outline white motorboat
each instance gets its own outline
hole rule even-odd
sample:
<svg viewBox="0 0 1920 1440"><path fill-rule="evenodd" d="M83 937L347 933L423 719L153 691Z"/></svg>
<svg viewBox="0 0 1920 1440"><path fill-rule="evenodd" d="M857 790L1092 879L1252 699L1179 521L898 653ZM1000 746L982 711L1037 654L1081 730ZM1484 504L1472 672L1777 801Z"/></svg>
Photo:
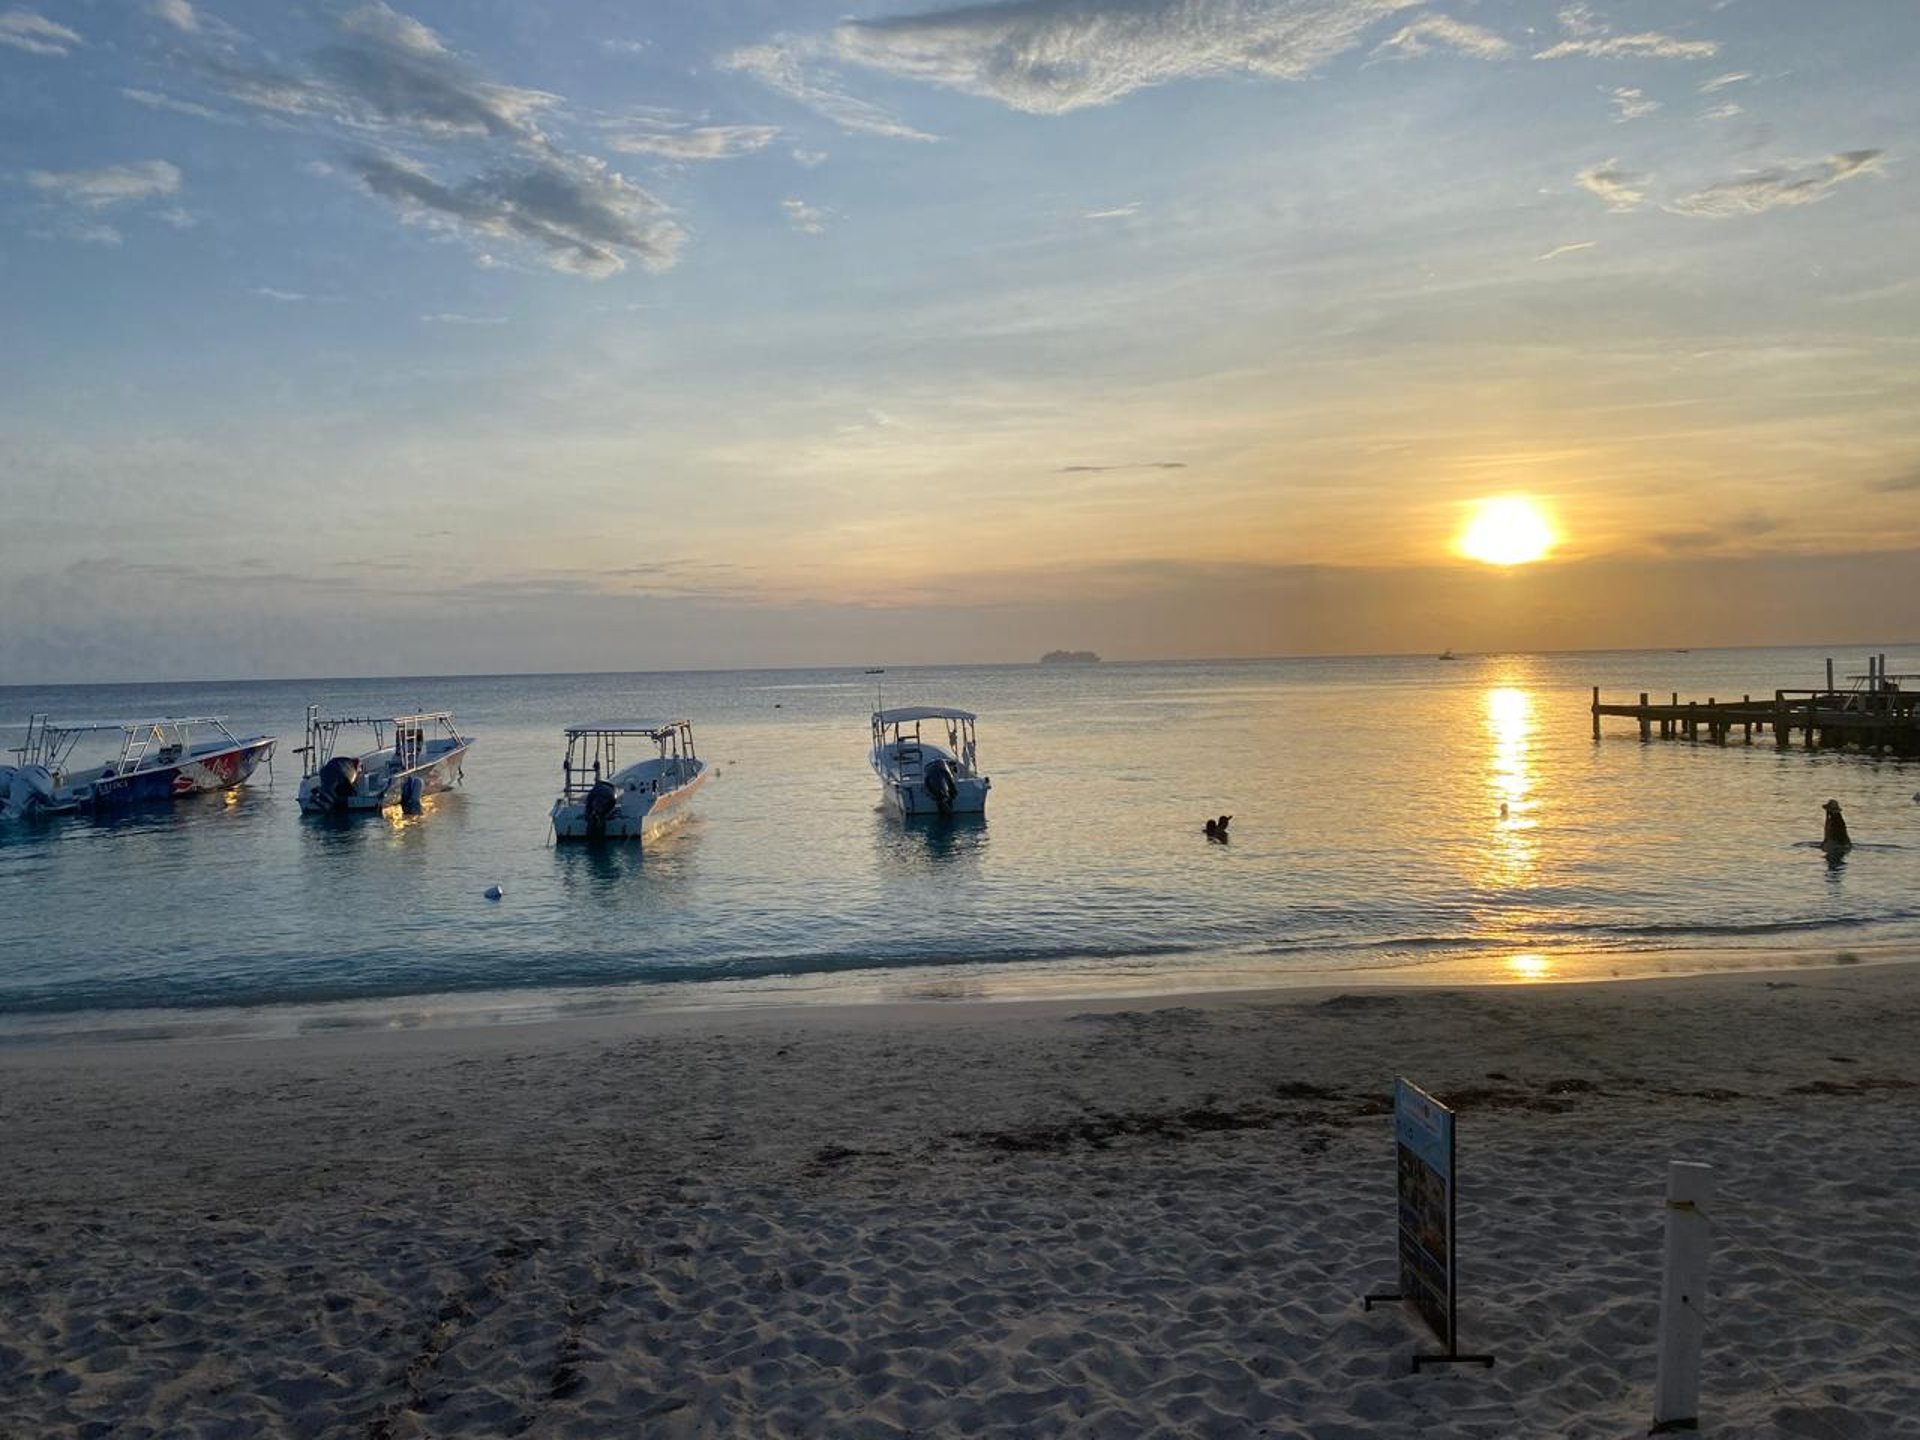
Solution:
<svg viewBox="0 0 1920 1440"><path fill-rule="evenodd" d="M463 761L473 741L458 731L448 711L386 717L323 716L317 704L308 706L303 774L298 794L300 809L307 814L332 814L418 807L427 796L451 788L463 779ZM337 753L342 731L367 731L375 742L372 749L356 753Z"/></svg>
<svg viewBox="0 0 1920 1440"><path fill-rule="evenodd" d="M564 731L563 789L550 811L556 841L649 841L690 814L689 799L710 778L711 768L697 756L688 720L667 721L613 721L571 726ZM640 753L641 758L623 763L622 751Z"/></svg>
<svg viewBox="0 0 1920 1440"><path fill-rule="evenodd" d="M44 713L30 717L23 744L12 751L17 763L0 767L0 819L20 819L77 812L106 813L203 792L231 789L244 783L263 760L270 759L278 738L270 736L236 737L218 717L164 717L144 720L53 722ZM76 763L76 754L90 736L118 733L118 751L103 762ZM194 740L195 727L213 729L214 738Z"/></svg>
<svg viewBox="0 0 1920 1440"><path fill-rule="evenodd" d="M906 707L874 711L871 720L871 765L880 779L884 803L903 817L983 813L991 780L978 771L974 713L942 707Z"/></svg>

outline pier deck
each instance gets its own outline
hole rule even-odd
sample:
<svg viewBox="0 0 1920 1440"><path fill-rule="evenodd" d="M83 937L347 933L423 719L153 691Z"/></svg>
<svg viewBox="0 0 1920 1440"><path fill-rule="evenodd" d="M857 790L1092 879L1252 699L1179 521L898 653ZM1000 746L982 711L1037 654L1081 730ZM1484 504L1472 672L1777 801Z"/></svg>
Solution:
<svg viewBox="0 0 1920 1440"><path fill-rule="evenodd" d="M1876 657L1867 674L1848 677L1853 688L1836 688L1829 661L1827 686L1810 689L1778 689L1769 696L1682 701L1675 691L1663 702L1642 691L1636 701L1604 701L1598 686L1593 687L1591 709L1594 740L1601 739L1603 717L1635 720L1643 743L1655 738L1726 744L1737 734L1743 743L1752 744L1755 734L1771 735L1779 749L1792 748L1796 735L1807 750L1851 747L1905 756L1920 756L1920 675L1888 674L1883 657Z"/></svg>

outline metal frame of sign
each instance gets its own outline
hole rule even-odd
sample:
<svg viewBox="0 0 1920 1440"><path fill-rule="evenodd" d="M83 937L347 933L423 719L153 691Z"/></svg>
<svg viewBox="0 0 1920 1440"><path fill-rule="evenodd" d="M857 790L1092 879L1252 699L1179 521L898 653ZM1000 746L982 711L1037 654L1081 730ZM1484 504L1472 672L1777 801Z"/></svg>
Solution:
<svg viewBox="0 0 1920 1440"><path fill-rule="evenodd" d="M1394 1099L1397 1212L1396 1240L1402 1290L1364 1296L1363 1309L1370 1311L1376 1302L1403 1301L1410 1303L1447 1348L1442 1354L1415 1354L1412 1364L1416 1374L1427 1364L1495 1364L1493 1355L1460 1353L1457 1343L1457 1197L1454 1111L1410 1082L1396 1077ZM1444 1257L1438 1257L1417 1224L1422 1209L1430 1206L1432 1195L1415 1193L1425 1176L1439 1181L1445 1192ZM1444 1273L1444 1303L1434 1295L1433 1270Z"/></svg>

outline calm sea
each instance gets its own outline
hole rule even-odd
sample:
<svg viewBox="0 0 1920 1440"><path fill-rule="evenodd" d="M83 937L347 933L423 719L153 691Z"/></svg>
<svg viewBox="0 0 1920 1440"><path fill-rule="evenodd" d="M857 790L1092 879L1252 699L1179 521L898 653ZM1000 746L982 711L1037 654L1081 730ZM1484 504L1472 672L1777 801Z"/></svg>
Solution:
<svg viewBox="0 0 1920 1440"><path fill-rule="evenodd" d="M362 1017L366 1023L721 997L1000 994L1273 982L1361 970L1485 978L1554 978L1644 967L1650 954L1765 960L1767 951L1870 951L1920 940L1920 765L1848 755L1638 742L1628 721L1590 741L1589 688L1728 696L1817 683L1826 650L897 669L879 678L887 704L956 703L979 711L981 760L995 782L985 823L904 826L881 813L864 752L877 678L846 670L191 684L0 690L0 719L201 713L283 737L275 781L123 819L0 827L0 1025L14 1035L129 1024L129 1012L254 1008L245 1025L292 1013ZM690 823L647 851L553 849L545 817L560 775L562 724L619 715L687 717L719 773ZM355 714L449 708L477 739L461 791L437 797L423 816L304 821L295 807L301 715L308 701ZM1836 867L1813 845L1826 797L1840 798L1860 846ZM1231 844L1208 843L1203 818L1232 812ZM1865 668L1863 652L1839 654L1843 671Z"/></svg>

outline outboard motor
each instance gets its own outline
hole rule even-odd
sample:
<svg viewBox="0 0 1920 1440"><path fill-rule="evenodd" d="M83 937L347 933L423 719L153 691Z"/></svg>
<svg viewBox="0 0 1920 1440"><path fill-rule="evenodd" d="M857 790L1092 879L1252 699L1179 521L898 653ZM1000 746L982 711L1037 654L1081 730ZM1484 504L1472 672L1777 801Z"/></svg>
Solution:
<svg viewBox="0 0 1920 1440"><path fill-rule="evenodd" d="M951 815L958 788L950 762L944 759L937 758L927 762L924 771L924 783L942 815Z"/></svg>
<svg viewBox="0 0 1920 1440"><path fill-rule="evenodd" d="M348 800L358 781L361 769L358 758L349 756L335 756L321 768L309 797L316 809L334 812L346 810Z"/></svg>
<svg viewBox="0 0 1920 1440"><path fill-rule="evenodd" d="M419 814L423 807L424 783L418 774L408 776L402 785L400 800L403 812L409 814Z"/></svg>
<svg viewBox="0 0 1920 1440"><path fill-rule="evenodd" d="M28 764L11 770L11 777L4 794L0 794L0 816L10 819L25 819L43 806L51 806L55 798L55 788L52 776L45 766Z"/></svg>
<svg viewBox="0 0 1920 1440"><path fill-rule="evenodd" d="M583 807L588 837L595 840L604 839L609 821L619 804L619 791L613 784L605 780L597 780L587 794Z"/></svg>

